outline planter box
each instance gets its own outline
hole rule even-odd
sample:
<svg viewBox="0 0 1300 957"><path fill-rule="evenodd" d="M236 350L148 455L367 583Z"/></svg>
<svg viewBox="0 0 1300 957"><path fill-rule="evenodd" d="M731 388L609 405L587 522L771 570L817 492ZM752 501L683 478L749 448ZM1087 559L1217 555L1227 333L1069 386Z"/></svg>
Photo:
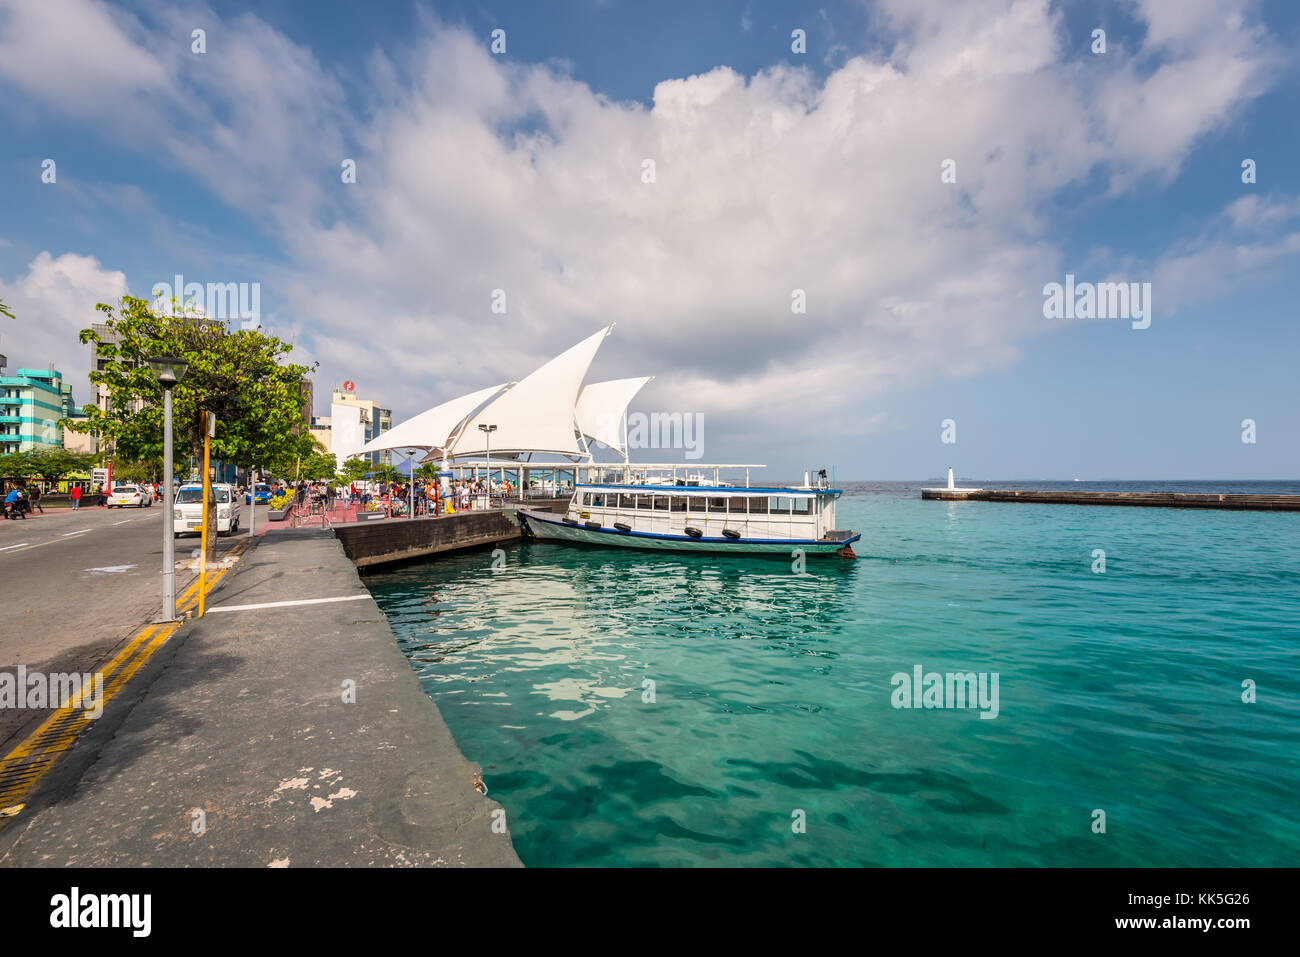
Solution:
<svg viewBox="0 0 1300 957"><path fill-rule="evenodd" d="M291 507L284 507L286 508L268 510L268 517L270 521L281 521L285 519L291 510Z"/></svg>
<svg viewBox="0 0 1300 957"><path fill-rule="evenodd" d="M385 511L360 511L356 513L356 518L358 522L378 520L387 518Z"/></svg>

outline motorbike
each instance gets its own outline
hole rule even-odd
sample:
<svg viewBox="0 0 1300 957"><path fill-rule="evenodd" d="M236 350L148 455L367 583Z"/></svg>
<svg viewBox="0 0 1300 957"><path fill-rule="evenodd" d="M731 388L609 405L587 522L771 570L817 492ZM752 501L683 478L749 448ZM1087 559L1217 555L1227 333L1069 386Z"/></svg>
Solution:
<svg viewBox="0 0 1300 957"><path fill-rule="evenodd" d="M27 513L31 511L31 505L25 497L21 497L17 500L4 502L4 515L5 519L12 520L22 518L24 521Z"/></svg>

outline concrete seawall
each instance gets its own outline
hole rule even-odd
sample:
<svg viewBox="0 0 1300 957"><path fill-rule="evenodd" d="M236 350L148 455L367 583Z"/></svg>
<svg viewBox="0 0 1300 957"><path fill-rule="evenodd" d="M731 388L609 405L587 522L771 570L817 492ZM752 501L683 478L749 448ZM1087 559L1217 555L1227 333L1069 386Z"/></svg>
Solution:
<svg viewBox="0 0 1300 957"><path fill-rule="evenodd" d="M1237 494L1233 493L1183 493L1025 490L990 489L933 489L922 489L922 499L953 501L1015 502L1045 504L1127 506L1208 509L1286 511L1300 511L1300 495Z"/></svg>
<svg viewBox="0 0 1300 957"><path fill-rule="evenodd" d="M512 507L480 511L467 511L433 517L336 524L332 527L348 558L359 568L428 557L447 552L519 541L521 529ZM554 510L563 508L569 500L565 499L530 501L529 507Z"/></svg>

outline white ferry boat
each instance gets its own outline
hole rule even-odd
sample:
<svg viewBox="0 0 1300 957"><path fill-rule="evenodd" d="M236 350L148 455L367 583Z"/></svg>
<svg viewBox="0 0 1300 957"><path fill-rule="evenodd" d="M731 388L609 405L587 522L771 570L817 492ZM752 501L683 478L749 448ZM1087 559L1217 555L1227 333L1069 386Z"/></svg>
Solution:
<svg viewBox="0 0 1300 957"><path fill-rule="evenodd" d="M596 468L615 472L615 481L577 482L567 509L561 513L520 506L517 512L525 529L537 540L669 551L790 554L798 548L806 555L837 555L844 558L856 557L851 545L862 537L856 532L836 529L835 504L843 491L829 487L825 470L806 474L803 486L750 487L748 471L758 466L690 466L696 473L677 477L678 466L651 467L632 465L616 465ZM727 484L717 476L721 469L743 469L747 472L743 486Z"/></svg>

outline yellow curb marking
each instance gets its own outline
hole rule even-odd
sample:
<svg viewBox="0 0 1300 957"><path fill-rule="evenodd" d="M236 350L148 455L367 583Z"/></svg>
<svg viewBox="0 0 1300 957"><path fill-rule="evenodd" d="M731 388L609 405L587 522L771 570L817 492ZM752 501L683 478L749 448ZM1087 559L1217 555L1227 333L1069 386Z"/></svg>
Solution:
<svg viewBox="0 0 1300 957"><path fill-rule="evenodd" d="M21 800L30 793L63 753L69 750L91 721L82 706L73 707L70 703L57 709L0 761L0 821L13 818L26 806ZM183 621L146 625L100 670L105 682L103 706L107 706L113 697L179 628ZM196 606L201 579L196 579L183 593L177 607L178 615ZM208 577L205 592L212 592L231 565ZM238 559L252 544L246 541L235 544L226 554Z"/></svg>

